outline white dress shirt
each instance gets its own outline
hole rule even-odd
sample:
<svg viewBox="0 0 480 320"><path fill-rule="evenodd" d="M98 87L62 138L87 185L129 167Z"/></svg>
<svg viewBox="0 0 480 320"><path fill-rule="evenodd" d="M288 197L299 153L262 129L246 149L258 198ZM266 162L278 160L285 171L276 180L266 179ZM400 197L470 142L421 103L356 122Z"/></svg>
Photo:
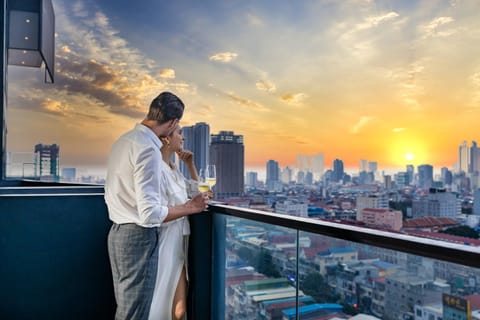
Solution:
<svg viewBox="0 0 480 320"><path fill-rule="evenodd" d="M108 209L110 220L118 224L133 223L145 227L156 227L160 225L168 214L168 200L161 196L161 187L168 185L165 180L165 176L162 172L162 156L160 150L162 143L152 130L141 124L137 124L135 128L121 136L113 145L109 158L105 186L105 199Z"/></svg>

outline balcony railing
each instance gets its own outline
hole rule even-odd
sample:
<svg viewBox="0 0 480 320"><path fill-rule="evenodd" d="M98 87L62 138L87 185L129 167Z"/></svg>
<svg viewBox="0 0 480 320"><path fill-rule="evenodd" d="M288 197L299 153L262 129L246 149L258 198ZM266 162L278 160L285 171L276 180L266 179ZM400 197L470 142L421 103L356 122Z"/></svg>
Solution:
<svg viewBox="0 0 480 320"><path fill-rule="evenodd" d="M345 319L358 313L366 314L382 319L426 319L428 315L435 315L430 310L437 307L437 319L459 311L459 303L469 303L470 312L480 308L474 305L480 298L480 248L472 245L437 241L395 232L390 232L331 222L310 219L216 204L210 207L211 227L197 230L192 235L195 246L206 240L204 230L211 233L212 262L211 279L211 311L214 319L314 319L331 315ZM193 287L200 293L208 284ZM196 216L193 220L201 220L203 216Z"/></svg>
<svg viewBox="0 0 480 320"><path fill-rule="evenodd" d="M352 315L359 312L385 319L413 319L429 307L443 308L443 312L455 311L455 304L445 298L455 297L462 303L480 291L480 251L478 247L444 242L330 222L307 219L217 204L213 204L208 211L191 217L192 229L189 266L191 275L189 319L294 319L311 318L316 314ZM115 306L106 245L106 238L110 224L103 199L103 188L71 186L42 187L10 184L0 187L0 281L2 288L0 295L0 319L112 319Z"/></svg>

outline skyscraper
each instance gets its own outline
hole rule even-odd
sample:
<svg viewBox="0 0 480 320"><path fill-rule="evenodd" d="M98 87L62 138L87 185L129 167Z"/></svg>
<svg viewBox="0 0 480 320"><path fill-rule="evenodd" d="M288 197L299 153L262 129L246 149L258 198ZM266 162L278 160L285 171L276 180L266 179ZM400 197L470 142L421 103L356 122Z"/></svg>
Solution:
<svg viewBox="0 0 480 320"><path fill-rule="evenodd" d="M279 166L277 161L273 160L268 160L266 164L266 184L267 190L274 190L276 185L280 180L280 171Z"/></svg>
<svg viewBox="0 0 480 320"><path fill-rule="evenodd" d="M297 162L297 169L301 171L305 171L309 169L310 168L309 157L306 155L299 154L296 156Z"/></svg>
<svg viewBox="0 0 480 320"><path fill-rule="evenodd" d="M442 167L441 170L441 181L442 181L444 185L451 185L453 180L453 177L451 171L446 167Z"/></svg>
<svg viewBox="0 0 480 320"><path fill-rule="evenodd" d="M480 215L480 189L476 189L473 194L473 214L478 215Z"/></svg>
<svg viewBox="0 0 480 320"><path fill-rule="evenodd" d="M335 159L333 163L333 171L332 180L336 182L338 182L343 179L344 173L344 166L343 161L339 159Z"/></svg>
<svg viewBox="0 0 480 320"><path fill-rule="evenodd" d="M469 172L473 173L480 172L480 149L479 149L477 144L476 141L472 141L472 144L470 150L470 170Z"/></svg>
<svg viewBox="0 0 480 320"><path fill-rule="evenodd" d="M235 135L233 131L221 131L217 134L211 134L210 155L210 163L216 165L217 175L217 181L216 185L213 189L217 198L224 198L237 197L243 195L244 185L244 152L243 135Z"/></svg>
<svg viewBox="0 0 480 320"><path fill-rule="evenodd" d="M185 139L184 144L184 149L192 151L194 154L194 162L197 170L205 169L209 162L209 154L210 132L210 128L208 124L203 122L199 122L192 126L188 126L181 128ZM188 178L190 177L189 173L188 168L185 167L184 163L180 161L179 166L180 171Z"/></svg>
<svg viewBox="0 0 480 320"><path fill-rule="evenodd" d="M414 176L415 178L414 166L410 164L406 166L406 172L408 176L408 185L414 185Z"/></svg>
<svg viewBox="0 0 480 320"><path fill-rule="evenodd" d="M368 166L368 160L362 159L360 161L360 166L359 171L362 172L367 172Z"/></svg>
<svg viewBox="0 0 480 320"><path fill-rule="evenodd" d="M258 181L258 174L259 173L250 171L246 173L246 186L254 188L257 187Z"/></svg>
<svg viewBox="0 0 480 320"><path fill-rule="evenodd" d="M459 148L459 159L458 163L459 167L459 172L465 172L465 173L469 172L470 152L466 141L463 141Z"/></svg>
<svg viewBox="0 0 480 320"><path fill-rule="evenodd" d="M432 166L428 164L426 164L418 166L418 182L417 186L420 188L427 189L431 188L433 185L433 166Z"/></svg>
<svg viewBox="0 0 480 320"><path fill-rule="evenodd" d="M42 144L38 144L34 146L35 158L35 176L41 178L39 179L44 180L59 181L59 147L57 144L47 145Z"/></svg>
<svg viewBox="0 0 480 320"><path fill-rule="evenodd" d="M310 167L314 179L320 180L323 175L324 171L324 157L323 153L318 153L318 154L311 156L311 169Z"/></svg>
<svg viewBox="0 0 480 320"><path fill-rule="evenodd" d="M286 184L290 183L292 180L292 176L293 172L292 168L288 167L285 167L281 174L281 181Z"/></svg>
<svg viewBox="0 0 480 320"><path fill-rule="evenodd" d="M313 174L311 172L307 172L305 175L305 179L304 183L307 185L313 185Z"/></svg>

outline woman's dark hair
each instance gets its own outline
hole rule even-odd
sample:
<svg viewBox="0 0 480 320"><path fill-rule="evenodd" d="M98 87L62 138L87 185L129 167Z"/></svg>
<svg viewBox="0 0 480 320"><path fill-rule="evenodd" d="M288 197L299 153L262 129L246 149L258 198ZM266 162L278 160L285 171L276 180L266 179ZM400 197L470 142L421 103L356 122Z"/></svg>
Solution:
<svg viewBox="0 0 480 320"><path fill-rule="evenodd" d="M180 120L182 118L184 110L184 105L182 101L175 95L169 92L162 92L151 102L148 113L146 117L147 120L156 120L160 124L176 119Z"/></svg>

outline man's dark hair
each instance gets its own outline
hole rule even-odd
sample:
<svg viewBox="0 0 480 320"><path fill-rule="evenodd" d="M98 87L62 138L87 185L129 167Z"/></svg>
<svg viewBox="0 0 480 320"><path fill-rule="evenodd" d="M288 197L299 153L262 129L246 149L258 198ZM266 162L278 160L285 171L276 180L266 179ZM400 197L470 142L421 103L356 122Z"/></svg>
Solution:
<svg viewBox="0 0 480 320"><path fill-rule="evenodd" d="M183 115L184 109L184 105L182 101L175 95L169 92L162 92L151 102L148 113L146 117L147 120L156 120L160 124L176 119L181 119Z"/></svg>

